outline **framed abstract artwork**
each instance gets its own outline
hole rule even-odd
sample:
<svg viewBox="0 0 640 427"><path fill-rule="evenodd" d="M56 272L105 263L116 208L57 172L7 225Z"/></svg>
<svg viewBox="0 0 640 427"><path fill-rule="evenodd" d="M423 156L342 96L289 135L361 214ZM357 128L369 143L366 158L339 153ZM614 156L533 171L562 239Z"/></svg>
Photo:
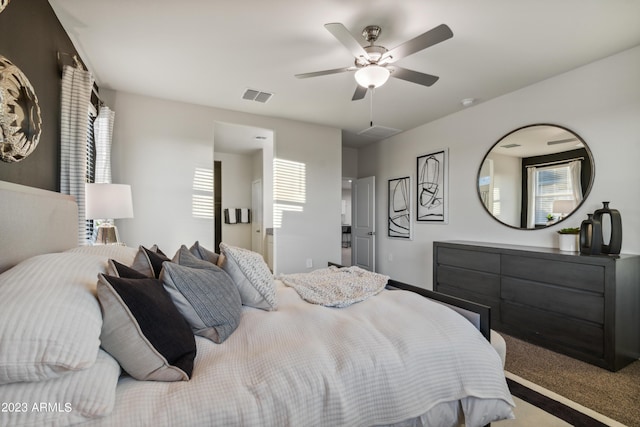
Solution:
<svg viewBox="0 0 640 427"><path fill-rule="evenodd" d="M417 157L417 186L416 209L416 220L419 222L432 223L448 223L448 150L444 149Z"/></svg>
<svg viewBox="0 0 640 427"><path fill-rule="evenodd" d="M410 177L388 179L388 237L411 240L413 236L412 234L411 181Z"/></svg>

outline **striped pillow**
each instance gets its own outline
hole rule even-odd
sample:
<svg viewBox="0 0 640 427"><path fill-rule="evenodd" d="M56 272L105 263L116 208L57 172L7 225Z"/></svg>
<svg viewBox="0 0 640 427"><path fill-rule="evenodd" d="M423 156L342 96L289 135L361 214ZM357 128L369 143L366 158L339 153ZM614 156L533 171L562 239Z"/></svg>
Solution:
<svg viewBox="0 0 640 427"><path fill-rule="evenodd" d="M190 253L186 246L182 246L174 258L174 262L168 262L164 263L160 278L176 306L186 320L191 326L195 334L209 339L217 343L222 343L237 327L240 321L242 306L239 291L228 274L218 267L206 261L200 260Z"/></svg>
<svg viewBox="0 0 640 427"><path fill-rule="evenodd" d="M0 426L7 426L63 426L75 424L105 416L111 413L115 405L116 387L121 371L120 367L115 359L100 349L95 363L87 369L68 373L59 377L43 381L11 383L0 386L0 394L4 403L10 401L17 405L13 411L0 410Z"/></svg>
<svg viewBox="0 0 640 427"><path fill-rule="evenodd" d="M0 275L0 384L27 381L39 381L58 377L68 372L86 369L95 363L100 343L99 337L102 324L102 315L95 294L97 273L106 271L106 256L67 252L41 255L28 259Z"/></svg>

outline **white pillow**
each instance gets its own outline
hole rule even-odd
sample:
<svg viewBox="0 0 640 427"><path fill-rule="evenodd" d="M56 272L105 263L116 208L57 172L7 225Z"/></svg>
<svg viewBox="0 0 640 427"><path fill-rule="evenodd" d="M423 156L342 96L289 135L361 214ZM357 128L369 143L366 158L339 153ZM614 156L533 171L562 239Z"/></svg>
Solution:
<svg viewBox="0 0 640 427"><path fill-rule="evenodd" d="M238 287L243 305L270 311L277 309L277 302L273 275L264 261L261 255L246 249L228 245L223 242L219 244L223 256L222 257L221 267L230 275L234 282Z"/></svg>
<svg viewBox="0 0 640 427"><path fill-rule="evenodd" d="M57 377L67 372L89 368L95 362L100 343L99 339L102 323L102 315L95 295L97 274L106 270L107 260L104 256L65 252L41 255L28 259L0 275L0 384L24 381L38 381Z"/></svg>
<svg viewBox="0 0 640 427"><path fill-rule="evenodd" d="M100 349L96 361L92 366L85 370L68 373L57 378L36 382L24 382L0 385L0 393L2 404L12 405L0 411L0 426L31 426L54 425L58 426L75 424L111 414L115 403L116 387L121 371L117 361Z"/></svg>

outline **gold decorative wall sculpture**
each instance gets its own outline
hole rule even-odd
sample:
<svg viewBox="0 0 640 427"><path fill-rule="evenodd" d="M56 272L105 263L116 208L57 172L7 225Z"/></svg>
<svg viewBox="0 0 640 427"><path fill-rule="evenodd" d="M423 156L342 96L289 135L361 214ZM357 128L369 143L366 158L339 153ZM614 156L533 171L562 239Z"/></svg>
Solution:
<svg viewBox="0 0 640 427"><path fill-rule="evenodd" d="M0 159L6 162L17 162L22 160L34 151L39 141L42 123L40 109L34 89L22 71L4 56L0 55Z"/></svg>

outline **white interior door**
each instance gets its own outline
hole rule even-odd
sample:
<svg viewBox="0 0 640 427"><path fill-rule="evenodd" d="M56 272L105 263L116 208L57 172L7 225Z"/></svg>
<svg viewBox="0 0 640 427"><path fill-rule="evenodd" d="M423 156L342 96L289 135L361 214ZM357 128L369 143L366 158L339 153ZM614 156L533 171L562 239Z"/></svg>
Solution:
<svg viewBox="0 0 640 427"><path fill-rule="evenodd" d="M355 180L352 191L353 206L352 237L352 265L371 271L375 271L375 177L372 176Z"/></svg>
<svg viewBox="0 0 640 427"><path fill-rule="evenodd" d="M251 220L252 242L252 251L262 254L264 257L263 250L263 234L263 197L262 180L259 179L252 182L252 216Z"/></svg>

